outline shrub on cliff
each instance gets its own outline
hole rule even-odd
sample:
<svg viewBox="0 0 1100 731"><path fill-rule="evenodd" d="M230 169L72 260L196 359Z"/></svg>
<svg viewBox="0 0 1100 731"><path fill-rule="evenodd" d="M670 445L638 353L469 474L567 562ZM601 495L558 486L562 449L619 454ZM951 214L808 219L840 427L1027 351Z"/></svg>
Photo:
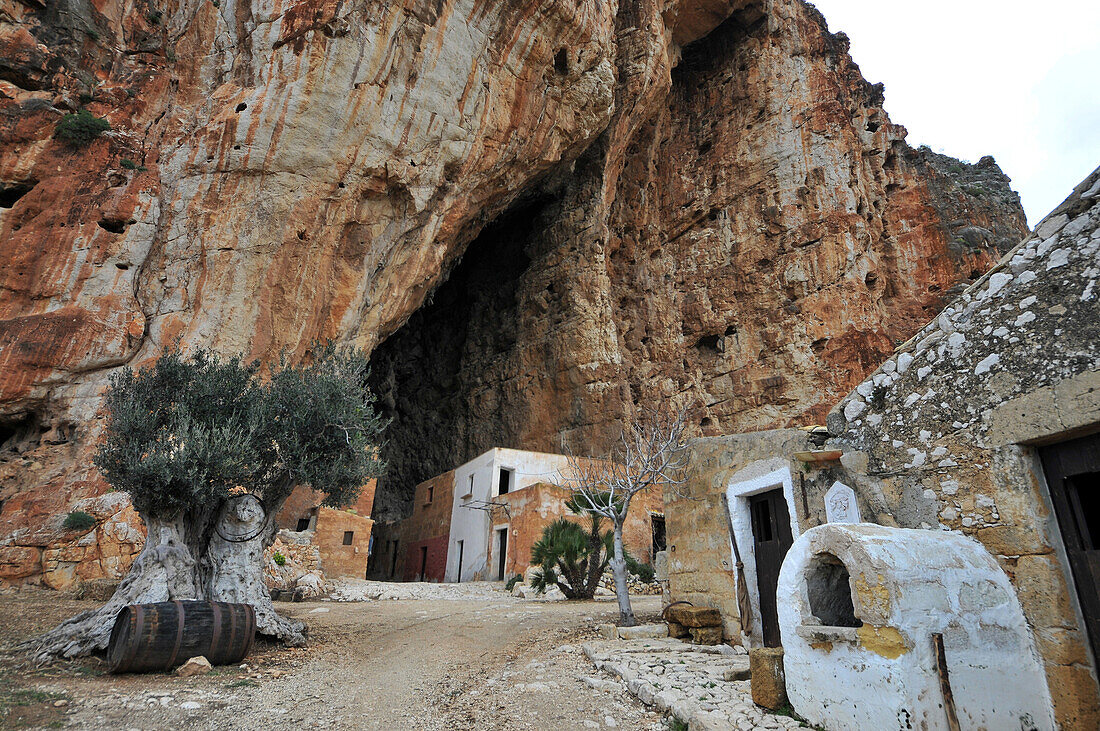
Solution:
<svg viewBox="0 0 1100 731"><path fill-rule="evenodd" d="M110 128L109 122L105 119L96 117L85 109L81 109L75 113L66 114L59 123L55 131L55 136L74 147L83 147L89 144L103 132Z"/></svg>
<svg viewBox="0 0 1100 731"><path fill-rule="evenodd" d="M63 527L67 530L86 530L96 525L96 519L91 515L82 511L72 511L66 517L63 523Z"/></svg>

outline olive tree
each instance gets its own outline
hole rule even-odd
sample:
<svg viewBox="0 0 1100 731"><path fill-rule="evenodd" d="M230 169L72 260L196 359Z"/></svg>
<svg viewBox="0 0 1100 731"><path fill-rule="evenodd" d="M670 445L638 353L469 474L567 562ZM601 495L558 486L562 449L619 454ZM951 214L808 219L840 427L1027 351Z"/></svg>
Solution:
<svg viewBox="0 0 1100 731"><path fill-rule="evenodd" d="M609 562L613 575L622 626L634 626L637 622L631 606L627 578L629 558L623 544L624 528L633 497L653 488L673 488L683 483L682 471L685 464L684 434L686 410L675 412L656 409L644 412L641 418L630 423L621 431L620 437L605 459L599 460L569 457L569 474L565 482L574 493L574 501L586 510L609 519L613 527L613 555Z"/></svg>
<svg viewBox="0 0 1100 731"><path fill-rule="evenodd" d="M148 532L145 545L111 599L100 609L79 614L27 644L40 659L77 656L106 648L116 614L127 604L193 599L248 603L256 609L258 631L292 644L304 643L304 624L277 615L263 580L262 555L276 534L275 515L296 485L307 485L325 494L324 504L339 506L354 502L362 485L383 471L378 446L384 424L366 387L367 361L360 351L327 345L315 346L312 357L300 365L283 360L267 369L238 357L224 358L203 349L187 355L173 349L163 354L150 368L137 373L125 368L113 376L105 400L107 419L104 439L93 461L113 488L128 493Z"/></svg>

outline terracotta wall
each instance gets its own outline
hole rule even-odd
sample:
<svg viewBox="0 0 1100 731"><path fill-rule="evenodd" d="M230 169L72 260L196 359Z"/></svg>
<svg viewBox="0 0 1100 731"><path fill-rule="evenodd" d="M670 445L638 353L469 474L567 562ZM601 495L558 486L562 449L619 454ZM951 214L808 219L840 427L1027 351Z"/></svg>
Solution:
<svg viewBox="0 0 1100 731"><path fill-rule="evenodd" d="M378 526L375 544L376 556L370 567L370 578L385 579L416 580L420 570L420 546L429 547L427 581L443 581L445 575L454 490L454 471L452 470L416 485L411 515L403 520ZM393 562L394 540L396 540L397 562Z"/></svg>
<svg viewBox="0 0 1100 731"><path fill-rule="evenodd" d="M444 535L428 539L416 540L407 543L403 549L399 549L404 553L403 567L400 575L404 581L421 581L442 582L445 574L448 545L448 537ZM421 575L422 562L424 565L423 575ZM424 555L421 550L427 550Z"/></svg>
<svg viewBox="0 0 1100 731"><path fill-rule="evenodd" d="M587 525L587 519L572 513L566 505L571 495L568 489L547 483L539 483L499 497L497 501L508 505L508 511L495 510L488 535L490 578L496 578L496 530L508 525L509 535L506 562L506 576L523 575L530 566L531 548L541 537L544 528L561 517ZM640 562L651 563L652 527L651 512L663 513L664 501L660 491L650 491L636 497L632 502L630 513L624 528L624 545ZM604 521L604 530L611 529L610 521Z"/></svg>

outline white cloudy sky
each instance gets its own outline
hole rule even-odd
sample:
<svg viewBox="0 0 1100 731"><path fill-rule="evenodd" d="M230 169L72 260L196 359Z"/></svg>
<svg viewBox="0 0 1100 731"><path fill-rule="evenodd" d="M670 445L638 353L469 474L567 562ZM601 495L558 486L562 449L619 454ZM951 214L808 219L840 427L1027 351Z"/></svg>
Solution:
<svg viewBox="0 0 1100 731"><path fill-rule="evenodd" d="M852 40L851 53L868 80L886 84L886 108L893 122L907 126L911 145L925 144L937 151L973 162L992 153L1019 193L1032 226L1058 204L1100 163L1100 0L1050 0L1024 3L1020 0L924 0L918 4L891 0L811 0L828 19L831 31L845 31Z"/></svg>

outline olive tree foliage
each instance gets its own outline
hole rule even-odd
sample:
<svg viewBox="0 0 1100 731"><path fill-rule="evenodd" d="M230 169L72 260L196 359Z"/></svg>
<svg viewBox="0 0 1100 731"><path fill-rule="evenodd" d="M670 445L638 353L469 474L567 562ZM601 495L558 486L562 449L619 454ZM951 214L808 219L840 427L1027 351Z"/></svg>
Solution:
<svg viewBox="0 0 1100 731"><path fill-rule="evenodd" d="M623 531L633 498L651 489L677 489L684 481L683 473L686 462L684 435L687 411L683 409L676 412L659 408L643 411L640 418L627 424L605 459L597 460L569 456L569 474L565 482L574 494L573 499L586 510L610 520L613 527L613 555L609 562L613 575L620 614L619 625L634 626L637 622L631 606L627 580L629 557L623 545Z"/></svg>
<svg viewBox="0 0 1100 731"><path fill-rule="evenodd" d="M317 344L304 362L295 364L284 358L271 367L199 349L188 355L171 348L146 370L135 372L126 367L113 376L105 400L107 418L104 439L93 461L113 488L126 492L148 528L145 546L116 592L102 609L77 616L28 644L40 659L84 654L105 648L116 614L126 604L177 599L203 599L249 603L256 609L258 630L295 645L304 642L304 625L276 615L262 578L262 555L276 533L275 516L296 485L307 485L325 494L324 504L341 507L354 501L365 483L385 470L378 453L385 422L376 412L367 385L367 360L361 351L329 344Z"/></svg>
<svg viewBox="0 0 1100 731"><path fill-rule="evenodd" d="M295 367L283 360L261 380L259 363L244 363L239 356L225 359L203 349L188 356L173 350L162 355L151 368L138 374L127 368L113 376L105 404L109 415L106 437L94 460L112 487L127 492L138 512L165 519L189 510L204 510L228 498L232 490L241 487L260 498L266 508L281 505L295 485L303 484L325 493L325 504L339 506L354 502L364 482L381 474L383 467L376 448L385 422L374 410L366 384L367 364L361 353L321 345L310 362Z"/></svg>

